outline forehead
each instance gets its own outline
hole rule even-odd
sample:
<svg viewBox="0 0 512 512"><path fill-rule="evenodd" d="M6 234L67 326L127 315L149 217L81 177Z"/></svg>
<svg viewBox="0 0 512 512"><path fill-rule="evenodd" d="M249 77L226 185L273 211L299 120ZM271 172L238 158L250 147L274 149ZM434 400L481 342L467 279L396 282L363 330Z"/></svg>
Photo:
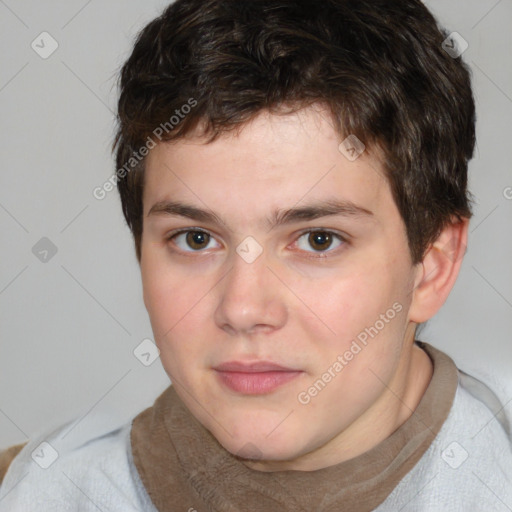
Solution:
<svg viewBox="0 0 512 512"><path fill-rule="evenodd" d="M157 202L183 201L201 208L207 208L224 216L254 222L254 215L268 220L270 211L328 200L343 201L373 212L393 207L389 185L384 177L379 153L366 150L356 159L347 158L347 152L339 149L343 138L335 131L330 116L317 108L308 108L289 115L279 115L263 112L244 125L240 131L223 133L213 142L206 145L206 139L192 135L179 140L159 144L147 155L144 191L144 218Z"/></svg>

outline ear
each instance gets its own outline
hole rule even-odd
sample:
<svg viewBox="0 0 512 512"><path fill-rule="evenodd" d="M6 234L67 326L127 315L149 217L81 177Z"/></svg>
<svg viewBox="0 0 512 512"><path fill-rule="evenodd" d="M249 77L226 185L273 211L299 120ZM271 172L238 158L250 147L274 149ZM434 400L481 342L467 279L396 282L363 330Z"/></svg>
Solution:
<svg viewBox="0 0 512 512"><path fill-rule="evenodd" d="M456 281L466 250L467 244L469 219L465 218L461 221L455 219L443 229L439 236L427 251L422 262L417 265L417 271L411 305L409 311L409 317L411 321L419 324L433 317L445 302Z"/></svg>

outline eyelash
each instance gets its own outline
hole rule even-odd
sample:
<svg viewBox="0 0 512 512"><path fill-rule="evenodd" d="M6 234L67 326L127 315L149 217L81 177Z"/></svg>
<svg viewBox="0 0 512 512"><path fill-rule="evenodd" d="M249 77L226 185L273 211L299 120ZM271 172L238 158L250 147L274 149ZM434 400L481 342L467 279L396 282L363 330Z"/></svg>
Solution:
<svg viewBox="0 0 512 512"><path fill-rule="evenodd" d="M348 244L347 238L336 232L325 229L319 229L305 230L299 233L296 241L306 234L311 233L317 233L328 234L340 240L343 243L338 247L334 249L328 249L322 252L315 252L305 251L306 253L313 254L313 256L306 256L306 258L317 259L326 258L331 253L335 252L340 249L345 245ZM167 242L171 241L179 235L185 233L202 233L208 235L212 238L214 238L209 232L199 228L185 228L174 232L173 232L166 236L166 240ZM189 256L189 254L205 252L203 250L195 250L187 251L177 250L182 255Z"/></svg>

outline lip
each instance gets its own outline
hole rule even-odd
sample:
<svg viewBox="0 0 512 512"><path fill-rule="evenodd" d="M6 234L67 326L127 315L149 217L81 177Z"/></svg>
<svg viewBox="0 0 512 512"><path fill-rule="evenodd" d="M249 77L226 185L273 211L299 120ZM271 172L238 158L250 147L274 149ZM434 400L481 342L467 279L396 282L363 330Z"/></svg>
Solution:
<svg viewBox="0 0 512 512"><path fill-rule="evenodd" d="M233 361L224 363L215 367L214 369L221 383L233 391L247 395L260 395L270 393L280 387L289 382L304 372L289 368L267 361L261 361L250 363L245 363Z"/></svg>
<svg viewBox="0 0 512 512"><path fill-rule="evenodd" d="M237 361L229 361L231 362L226 362L214 367L214 369L218 371L237 372L252 373L265 372L282 371L289 372L298 370L291 368L285 367L269 361L258 361L250 363L246 363Z"/></svg>

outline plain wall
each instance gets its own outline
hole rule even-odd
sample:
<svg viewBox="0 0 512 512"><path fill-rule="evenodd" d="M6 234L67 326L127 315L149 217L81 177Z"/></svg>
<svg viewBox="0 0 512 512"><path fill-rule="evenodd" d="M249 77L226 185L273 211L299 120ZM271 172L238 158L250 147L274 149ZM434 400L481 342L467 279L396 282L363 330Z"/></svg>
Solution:
<svg viewBox="0 0 512 512"><path fill-rule="evenodd" d="M0 299L0 447L26 440L41 429L74 417L86 418L103 411L123 423L151 404L170 383L158 360L146 368L132 353L142 340L153 336L142 298L140 275L129 230L124 223L116 190L100 201L93 197L92 189L103 184L116 169L109 149L113 138L117 72L129 54L136 33L168 3L161 0L55 1L6 0L0 3L0 95L1 122L0 222L1 232ZM471 223L468 249L458 281L446 304L419 337L448 353L459 364L491 363L510 373L512 366L512 228L512 145L509 141L512 112L512 72L510 54L512 47L512 2L507 0L433 1L427 2L444 26L461 34L470 45L463 57L472 67L478 116L478 141L475 157L470 166L470 187L477 202ZM47 60L40 57L30 45L45 30L58 42L58 48ZM48 249L47 262L39 260Z"/></svg>

